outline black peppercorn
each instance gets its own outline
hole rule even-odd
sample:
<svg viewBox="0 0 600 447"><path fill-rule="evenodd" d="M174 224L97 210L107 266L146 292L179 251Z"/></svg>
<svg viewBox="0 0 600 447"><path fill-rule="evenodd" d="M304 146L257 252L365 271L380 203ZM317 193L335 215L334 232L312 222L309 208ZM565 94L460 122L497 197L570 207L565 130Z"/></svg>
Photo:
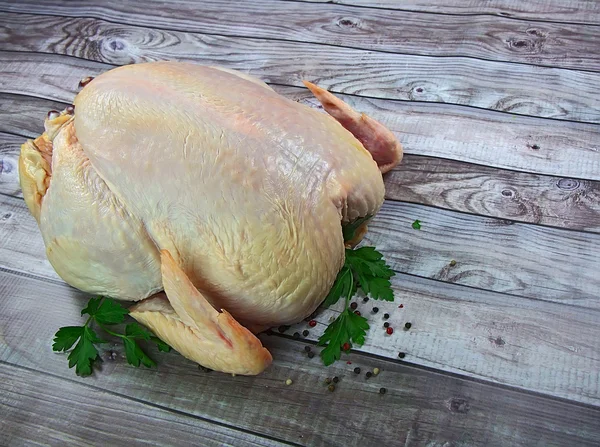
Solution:
<svg viewBox="0 0 600 447"><path fill-rule="evenodd" d="M389 319L390 315L387 313L385 313L383 317L385 319Z"/></svg>
<svg viewBox="0 0 600 447"><path fill-rule="evenodd" d="M332 383L331 382L331 377L330 379L329 377L325 379L325 383L328 384Z"/></svg>
<svg viewBox="0 0 600 447"><path fill-rule="evenodd" d="M399 358L405 358L405 354L406 355L404 352L400 352L398 355Z"/></svg>
<svg viewBox="0 0 600 447"><path fill-rule="evenodd" d="M364 303L367 303L369 301L369 297L364 297L363 300Z"/></svg>
<svg viewBox="0 0 600 447"><path fill-rule="evenodd" d="M384 328L388 328L390 325L390 323L389 322L385 322L384 324Z"/></svg>
<svg viewBox="0 0 600 447"><path fill-rule="evenodd" d="M300 338L300 334L299 332L295 332L293 335L294 340L295 339L299 339Z"/></svg>
<svg viewBox="0 0 600 447"><path fill-rule="evenodd" d="M380 310L379 309L378 307L373 307L372 311L374 312L372 313L376 313Z"/></svg>
<svg viewBox="0 0 600 447"><path fill-rule="evenodd" d="M334 383L338 383L339 382L339 378L336 376L337 377L333 377L333 379L332 379Z"/></svg>
<svg viewBox="0 0 600 447"><path fill-rule="evenodd" d="M356 367L355 369L354 367L354 373L356 374L360 374L361 370L360 367Z"/></svg>
<svg viewBox="0 0 600 447"><path fill-rule="evenodd" d="M311 346L307 345L304 347L305 352L310 352L311 350Z"/></svg>
<svg viewBox="0 0 600 447"><path fill-rule="evenodd" d="M283 333L289 329L289 326L282 325L278 327L278 331L279 333Z"/></svg>
<svg viewBox="0 0 600 447"><path fill-rule="evenodd" d="M372 371L371 373L370 371L366 373L366 378L370 378L372 375Z"/></svg>
<svg viewBox="0 0 600 447"><path fill-rule="evenodd" d="M380 388L379 393L381 394L385 394L387 392L386 388L382 388L384 387Z"/></svg>
<svg viewBox="0 0 600 447"><path fill-rule="evenodd" d="M335 385L332 384L328 386L328 390L331 392L335 391Z"/></svg>
<svg viewBox="0 0 600 447"><path fill-rule="evenodd" d="M314 356L315 355L314 352L310 351L307 355L309 359L312 359Z"/></svg>
<svg viewBox="0 0 600 447"><path fill-rule="evenodd" d="M302 333L303 336L306 337L309 335L309 331L308 330L304 330Z"/></svg>
<svg viewBox="0 0 600 447"><path fill-rule="evenodd" d="M405 323L405 329L407 329L407 330L411 328L412 324L409 322Z"/></svg>
<svg viewBox="0 0 600 447"><path fill-rule="evenodd" d="M358 306L356 302L352 302L350 305L350 307L352 310L356 310Z"/></svg>

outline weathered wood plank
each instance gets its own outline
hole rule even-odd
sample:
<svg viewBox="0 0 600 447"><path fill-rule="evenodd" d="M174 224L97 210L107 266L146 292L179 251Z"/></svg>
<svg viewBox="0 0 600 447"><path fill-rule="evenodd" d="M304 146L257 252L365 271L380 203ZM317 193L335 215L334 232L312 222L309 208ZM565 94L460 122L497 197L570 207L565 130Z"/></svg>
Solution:
<svg viewBox="0 0 600 447"><path fill-rule="evenodd" d="M596 87L600 82L600 73L521 65L459 57L435 57L375 52L366 50L278 40L269 41L266 46L264 39L216 36L150 29L110 23L92 19L78 20L64 19L68 22L63 27L29 29L24 33L15 28L15 38L5 38L5 49L17 50L26 48L55 53L62 53L117 64L163 59L175 59L221 65L247 71L273 83L301 86L302 77L310 79L333 91L380 98L465 105L519 114L600 123L599 93ZM19 56L13 53L10 58L13 63L19 60ZM1 63L8 63L3 55Z"/></svg>
<svg viewBox="0 0 600 447"><path fill-rule="evenodd" d="M514 0L487 0L483 2L476 0L404 0L400 3L396 0L301 0L311 2L343 4L351 6L361 6L374 8L395 9L407 11L424 12L439 14L455 14L469 16L484 14L489 14L504 17L539 20L554 22L562 22L588 24L600 24L600 6L596 0L530 0L526 1ZM435 17L431 20L436 21Z"/></svg>
<svg viewBox="0 0 600 447"><path fill-rule="evenodd" d="M457 284L547 301L552 301L600 310L600 278L597 273L600 269L600 259L597 255L600 245L600 235L517 223L479 216L475 216L413 204L387 201L370 226L365 242L378 248L396 271ZM41 239L32 237L38 231L21 199L3 196L0 200L0 216L7 217L0 223L0 240L7 240L0 249L3 256L0 265L50 277L54 276L47 262L41 262L43 250ZM412 229L411 223L418 218L423 223L420 231ZM449 270L448 263L454 258L458 264ZM20 253L17 257L9 256L13 252Z"/></svg>
<svg viewBox="0 0 600 447"><path fill-rule="evenodd" d="M25 141L25 138L0 132L0 193L15 196L20 196L22 195L19 183L18 168L18 158L21 144Z"/></svg>
<svg viewBox="0 0 600 447"><path fill-rule="evenodd" d="M495 381L574 400L600 403L600 327L596 324L600 317L597 310L527 299L467 288L443 282L446 278L436 281L400 274L394 278L393 285L397 298L396 303L361 304L359 308L374 326L362 351L395 359L400 351L405 351L410 361L417 364ZM21 271L57 281L61 281L46 259L44 247L35 222L20 199L0 196L0 246L0 267ZM316 319L320 324L315 328L308 327L306 323L299 324L288 332L310 330L309 340L317 340L330 317L336 314L335 309L322 312ZM502 273L505 266L479 266L457 258L461 261L456 267L443 269L449 275L475 268L499 268ZM397 329L392 339L383 332L381 316L387 312L391 315L390 322ZM425 249L408 268L416 269L422 264L431 265ZM407 252L403 250L397 256L409 255L415 250L410 235ZM401 330L406 321L411 321L415 327L407 333ZM377 316L369 312L375 304L380 310ZM580 383L581 373L588 377L585 384ZM390 260L396 253L384 252ZM389 244L382 243L377 247L387 249ZM450 258L441 260L441 265L446 265ZM513 262L519 264L519 259L514 257ZM464 234L473 230L467 227ZM429 257L437 256L435 250Z"/></svg>
<svg viewBox="0 0 600 447"><path fill-rule="evenodd" d="M400 101L389 101L344 95L339 95L358 110L365 112L376 118L397 134L405 149L405 153L441 157L498 167L560 176L600 180L600 129L599 125L545 120L440 104L412 103ZM104 72L112 66L99 63L52 55L0 53L0 62L4 61L7 73L0 81L0 92L14 92L70 103L74 98L79 80L83 77ZM279 92L293 99L315 106L316 101L305 88L274 86Z"/></svg>
<svg viewBox="0 0 600 447"><path fill-rule="evenodd" d="M384 11L327 3L283 2L275 0L256 0L239 8L236 2L229 0L206 1L200 7L193 2L171 1L129 2L83 1L61 4L57 1L40 3L29 0L2 9L9 11L82 17L95 17L121 23L223 35L269 39L280 39L398 53L406 53L433 56L460 56L568 68L600 71L600 48L597 43L599 29L595 26L555 23L535 23L488 16L435 15L397 10ZM63 26L65 21L61 19L8 15L4 27L23 30L17 35L25 34L24 28L35 30L38 22L46 22L46 31ZM149 12L160 8L162 13L158 16ZM82 27L76 26L77 30L72 35L79 35Z"/></svg>
<svg viewBox="0 0 600 447"><path fill-rule="evenodd" d="M553 121L530 117L512 116L500 113L438 104L418 104L337 94L346 102L356 109L366 113L383 123L396 134L404 147L405 153L439 157L496 167L566 177L600 179L600 126L589 124ZM317 101L307 90L294 87L274 86L277 91L290 98L314 107L320 107Z"/></svg>
<svg viewBox="0 0 600 447"><path fill-rule="evenodd" d="M553 301L591 308L600 309L600 278L597 273L600 269L600 259L597 255L600 245L600 234L581 233L463 214L411 204L387 201L371 224L364 242L375 246L387 256L388 261L395 270L423 277L542 300ZM421 230L414 230L411 225L416 218L422 222ZM450 260L457 260L456 266L448 268Z"/></svg>
<svg viewBox="0 0 600 447"><path fill-rule="evenodd" d="M105 360L101 371L91 378L77 378L67 367L65 356L51 353L50 340L57 327L81 321L79 310L84 297L63 286L0 272L0 319L4 336L0 344L0 360L49 373L164 407L217 421L303 445L388 445L391 441L403 445L530 445L534 443L541 445L595 445L600 434L598 407L583 406L424 370L383 360L352 354L348 358L353 364L340 363L327 369L320 365L318 358L308 360L303 351L304 343L264 336L263 342L273 353L276 360L271 368L258 377L232 377L216 373L203 373L177 354L152 353L159 363L158 370L134 369L124 364L122 352L116 346L116 361ZM334 393L327 392L322 378L335 375L341 378ZM383 371L377 376L365 381L364 372L378 367ZM351 371L358 365L364 373L358 376ZM285 378L293 378L291 387L284 384ZM387 387L385 396L378 393L379 387Z"/></svg>
<svg viewBox="0 0 600 447"><path fill-rule="evenodd" d="M132 400L97 388L88 386L69 380L0 362L0 444L7 446L11 445L46 446L82 445L113 446L189 444L207 446L285 446L290 444L280 442L212 423L205 420L168 411L162 408Z"/></svg>
<svg viewBox="0 0 600 447"><path fill-rule="evenodd" d="M400 165L386 176L386 198L394 200L429 205L468 213L564 228L600 233L600 183L595 181L545 176L504 170L449 160L408 154ZM3 168L0 172L0 193L21 197L16 167L20 146L26 137L33 138L39 134L43 117L48 110L65 108L65 104L32 97L0 94L0 158ZM278 88L284 94L294 97L301 89ZM354 105L364 110L365 106L370 109L371 103L359 100ZM1 133L4 131L23 134L23 138ZM397 131L404 139L411 136L403 131ZM393 119L410 127L408 120Z"/></svg>

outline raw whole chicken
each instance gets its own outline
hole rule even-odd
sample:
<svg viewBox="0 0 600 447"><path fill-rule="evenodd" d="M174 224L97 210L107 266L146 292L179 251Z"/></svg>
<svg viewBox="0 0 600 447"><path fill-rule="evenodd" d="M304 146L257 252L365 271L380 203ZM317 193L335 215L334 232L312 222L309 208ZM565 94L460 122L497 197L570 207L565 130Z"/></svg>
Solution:
<svg viewBox="0 0 600 447"><path fill-rule="evenodd" d="M403 150L393 134L377 121L360 114L322 88L306 83L328 114L282 97L261 81L231 70L174 62L154 62L114 68L91 81L64 112L49 112L43 135L22 145L19 167L24 199L39 225L50 263L66 282L82 291L137 302L130 310L132 316L183 355L208 368L236 374L258 374L270 364L272 357L254 334L271 326L296 323L311 314L326 296L344 262L345 243L355 244L366 232L366 223L354 241L343 241L342 225L377 213L384 199L383 174L400 162Z"/></svg>

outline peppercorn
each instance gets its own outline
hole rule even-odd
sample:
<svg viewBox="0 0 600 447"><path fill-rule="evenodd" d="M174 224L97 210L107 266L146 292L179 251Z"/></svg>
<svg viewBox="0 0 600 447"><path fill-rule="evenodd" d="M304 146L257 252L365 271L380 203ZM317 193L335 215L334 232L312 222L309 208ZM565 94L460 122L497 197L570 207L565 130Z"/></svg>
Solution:
<svg viewBox="0 0 600 447"><path fill-rule="evenodd" d="M392 327L388 327L386 330L386 331L388 335L392 335L394 331Z"/></svg>
<svg viewBox="0 0 600 447"><path fill-rule="evenodd" d="M328 384L332 383L331 382L331 377L330 379L329 377L325 379L325 383Z"/></svg>
<svg viewBox="0 0 600 447"><path fill-rule="evenodd" d="M307 355L309 359L312 359L314 356L315 355L314 352L310 351Z"/></svg>
<svg viewBox="0 0 600 447"><path fill-rule="evenodd" d="M389 319L390 316L389 313L385 313L383 317L385 319Z"/></svg>
<svg viewBox="0 0 600 447"><path fill-rule="evenodd" d="M90 76L88 76L80 80L79 85L79 87L83 87L90 83L94 78Z"/></svg>
<svg viewBox="0 0 600 447"><path fill-rule="evenodd" d="M332 384L328 386L328 390L331 392L334 392L335 390L335 385Z"/></svg>
<svg viewBox="0 0 600 447"><path fill-rule="evenodd" d="M295 339L299 339L300 337L300 333L296 332L293 334L293 338Z"/></svg>
<svg viewBox="0 0 600 447"><path fill-rule="evenodd" d="M358 305L356 302L352 302L350 305L350 307L352 310L356 310Z"/></svg>
<svg viewBox="0 0 600 447"><path fill-rule="evenodd" d="M369 297L364 297L363 300L364 303L367 303L369 301Z"/></svg>
<svg viewBox="0 0 600 447"><path fill-rule="evenodd" d="M308 330L304 330L302 333L303 336L306 337L309 335L309 331Z"/></svg>
<svg viewBox="0 0 600 447"><path fill-rule="evenodd" d="M366 378L370 378L372 376L372 372L369 371L365 374Z"/></svg>
<svg viewBox="0 0 600 447"><path fill-rule="evenodd" d="M386 388L382 388L384 387L380 388L379 393L381 394L385 394L387 392Z"/></svg>
<svg viewBox="0 0 600 447"><path fill-rule="evenodd" d="M376 368L373 369L373 373L376 377L380 372L380 369L376 367Z"/></svg>
<svg viewBox="0 0 600 447"><path fill-rule="evenodd" d="M410 322L406 322L408 323L404 323L406 324L404 325L406 330L410 329L412 325Z"/></svg>
<svg viewBox="0 0 600 447"><path fill-rule="evenodd" d="M379 309L378 307L373 307L372 311L374 312L372 313L376 313L380 310Z"/></svg>
<svg viewBox="0 0 600 447"><path fill-rule="evenodd" d="M282 325L278 327L278 331L279 333L283 333L289 329L289 326Z"/></svg>
<svg viewBox="0 0 600 447"><path fill-rule="evenodd" d="M388 328L390 324L389 322L385 322L383 326L385 327L383 328Z"/></svg>
<svg viewBox="0 0 600 447"><path fill-rule="evenodd" d="M361 316L361 315L360 311L357 310L353 312L355 313L355 314L359 316Z"/></svg>
<svg viewBox="0 0 600 447"><path fill-rule="evenodd" d="M450 266L453 267L458 263L454 260L451 260L450 262Z"/></svg>
<svg viewBox="0 0 600 447"><path fill-rule="evenodd" d="M354 373L356 374L360 374L361 370L360 367L356 367L355 369L354 367Z"/></svg>
<svg viewBox="0 0 600 447"><path fill-rule="evenodd" d="M311 350L311 346L307 345L304 347L305 352L310 352Z"/></svg>
<svg viewBox="0 0 600 447"><path fill-rule="evenodd" d="M292 380L288 378L285 382L285 384L289 386L290 385L294 382Z"/></svg>
<svg viewBox="0 0 600 447"><path fill-rule="evenodd" d="M335 377L334 376L332 380L334 383L338 383L339 382L339 378L336 376Z"/></svg>
<svg viewBox="0 0 600 447"><path fill-rule="evenodd" d="M308 323L309 326L311 327L315 327L317 323L315 320L310 320Z"/></svg>
<svg viewBox="0 0 600 447"><path fill-rule="evenodd" d="M405 354L406 355L404 352L400 352L398 355L399 358L405 358Z"/></svg>
<svg viewBox="0 0 600 447"><path fill-rule="evenodd" d="M349 343L347 342L343 344L342 348L345 352L346 351L350 350L351 347Z"/></svg>
<svg viewBox="0 0 600 447"><path fill-rule="evenodd" d="M403 304L401 304L397 307L399 308L403 308L404 307Z"/></svg>

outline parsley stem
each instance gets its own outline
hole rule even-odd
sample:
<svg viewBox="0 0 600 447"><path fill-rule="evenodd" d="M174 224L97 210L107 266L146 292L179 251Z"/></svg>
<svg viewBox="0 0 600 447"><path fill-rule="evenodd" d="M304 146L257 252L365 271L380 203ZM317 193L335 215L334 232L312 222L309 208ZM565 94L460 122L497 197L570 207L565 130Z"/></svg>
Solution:
<svg viewBox="0 0 600 447"><path fill-rule="evenodd" d="M96 320L96 322L98 325L100 327L106 332L111 335L121 338L129 338L125 335L116 333L108 329L103 325L99 323Z"/></svg>

